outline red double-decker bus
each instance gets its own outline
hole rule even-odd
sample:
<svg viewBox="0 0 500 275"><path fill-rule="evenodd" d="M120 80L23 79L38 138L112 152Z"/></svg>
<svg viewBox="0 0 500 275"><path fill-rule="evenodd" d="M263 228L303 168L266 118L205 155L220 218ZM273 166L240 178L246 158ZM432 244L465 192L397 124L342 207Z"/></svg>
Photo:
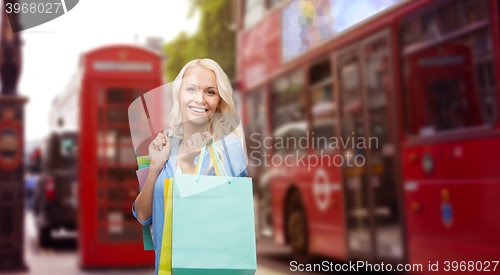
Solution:
<svg viewBox="0 0 500 275"><path fill-rule="evenodd" d="M428 0L270 1L249 0L241 2L238 30L238 83L244 103L243 122L246 128L250 175L256 179L259 197L258 222L261 235L272 237L277 244L289 244L297 254L315 254L341 260L365 260L372 263L422 264L424 273L429 272L427 264L439 262L441 273L448 260L451 270L492 271L500 257L500 203L496 197L500 192L500 126L498 122L500 63L499 19L500 5L497 0ZM282 146L281 140L302 140L308 146ZM365 140L364 146L354 145L358 140ZM331 140L338 140L338 146L331 146Z"/></svg>

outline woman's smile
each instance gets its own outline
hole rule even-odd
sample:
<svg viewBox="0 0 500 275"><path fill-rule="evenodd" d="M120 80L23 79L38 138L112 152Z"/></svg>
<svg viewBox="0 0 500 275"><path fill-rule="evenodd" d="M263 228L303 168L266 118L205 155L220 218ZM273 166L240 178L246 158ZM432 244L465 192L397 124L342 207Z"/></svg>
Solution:
<svg viewBox="0 0 500 275"><path fill-rule="evenodd" d="M191 106L188 106L192 111L195 115L203 115L207 113L208 111L208 109Z"/></svg>

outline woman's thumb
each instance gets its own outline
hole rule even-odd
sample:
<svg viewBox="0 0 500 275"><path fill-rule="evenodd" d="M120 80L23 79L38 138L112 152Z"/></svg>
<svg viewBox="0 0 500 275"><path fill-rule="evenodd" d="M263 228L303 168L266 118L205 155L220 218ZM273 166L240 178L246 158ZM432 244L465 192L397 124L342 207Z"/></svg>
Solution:
<svg viewBox="0 0 500 275"><path fill-rule="evenodd" d="M206 131L208 132L204 132L203 135L205 137L203 138L207 140L207 144L210 144L212 142L213 138L211 134L209 133L211 132Z"/></svg>

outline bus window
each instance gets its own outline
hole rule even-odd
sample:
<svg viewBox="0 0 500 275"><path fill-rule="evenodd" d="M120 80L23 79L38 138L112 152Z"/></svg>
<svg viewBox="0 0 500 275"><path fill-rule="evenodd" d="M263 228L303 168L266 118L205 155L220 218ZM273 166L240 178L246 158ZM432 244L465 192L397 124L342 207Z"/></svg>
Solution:
<svg viewBox="0 0 500 275"><path fill-rule="evenodd" d="M303 80L303 74L301 68L288 74L281 76L273 81L271 85L271 102L273 107L272 110L272 123L273 131L278 131L280 127L286 127L288 124L298 122L306 122L305 101L305 94L303 88L304 87Z"/></svg>
<svg viewBox="0 0 500 275"><path fill-rule="evenodd" d="M248 175L253 178L253 191L258 199L259 210L258 212L256 233L260 235L269 236L272 231L272 227L271 191L269 181L269 177L265 177L268 173L268 169L265 164L266 150L264 143L265 137L269 136L267 129L267 120L268 116L266 100L266 90L263 86L244 95L244 104L246 105L247 119L245 130L248 159Z"/></svg>
<svg viewBox="0 0 500 275"><path fill-rule="evenodd" d="M331 64L329 59L318 64L312 66L309 73L312 109L312 122L313 148L316 150L331 150L328 145L331 141L330 138L336 136L335 129L335 120L334 116L335 112L335 106L332 90L332 85Z"/></svg>
<svg viewBox="0 0 500 275"><path fill-rule="evenodd" d="M267 126L266 120L267 116L266 107L266 102L265 98L266 94L264 88L259 88L256 90L252 91L247 95L245 95L245 101L248 117L248 121L245 126L246 142L248 155L252 157L249 158L249 164L250 170L256 174L263 173L259 169L263 168L264 159L262 159L266 149L263 145L264 138L267 136L266 130Z"/></svg>
<svg viewBox="0 0 500 275"><path fill-rule="evenodd" d="M277 155L285 156L297 152L301 153L305 153L307 147L300 143L301 140L305 140L307 137L307 122L298 122L296 123L290 123L280 128L274 132L274 138L282 140L282 144L275 146Z"/></svg>
<svg viewBox="0 0 500 275"><path fill-rule="evenodd" d="M348 137L364 137L364 133L361 88L360 71L357 54L357 53L345 53L339 60L342 64L339 68L339 89L342 106L341 112L343 116L341 120L342 124L342 137L349 143L345 148L355 148ZM359 151L354 153L353 155L363 154Z"/></svg>
<svg viewBox="0 0 500 275"><path fill-rule="evenodd" d="M450 2L409 21L402 25L401 32L403 43L402 53L403 57L403 87L406 127L410 135L431 135L435 133L493 124L496 119L498 111L494 76L492 36L487 9L489 3L485 0L477 1L458 1Z"/></svg>

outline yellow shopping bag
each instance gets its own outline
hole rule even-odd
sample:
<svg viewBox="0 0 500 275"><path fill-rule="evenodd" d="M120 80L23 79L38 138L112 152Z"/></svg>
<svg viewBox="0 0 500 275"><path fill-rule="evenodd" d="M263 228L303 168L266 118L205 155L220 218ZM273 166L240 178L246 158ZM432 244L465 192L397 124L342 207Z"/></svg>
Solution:
<svg viewBox="0 0 500 275"><path fill-rule="evenodd" d="M173 183L173 179L165 179L165 196L164 194L165 202L165 216L162 241L160 261L159 266L158 275L171 275L171 246L172 236L171 232L172 226L172 205Z"/></svg>

